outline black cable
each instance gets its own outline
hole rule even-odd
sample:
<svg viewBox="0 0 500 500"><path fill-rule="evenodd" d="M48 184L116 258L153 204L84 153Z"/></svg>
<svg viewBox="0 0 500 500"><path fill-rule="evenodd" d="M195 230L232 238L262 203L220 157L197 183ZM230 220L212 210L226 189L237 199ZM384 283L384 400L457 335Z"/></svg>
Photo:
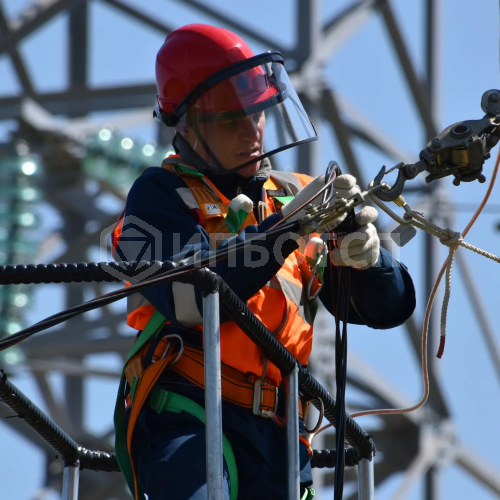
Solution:
<svg viewBox="0 0 500 500"><path fill-rule="evenodd" d="M158 270L154 276L142 282L110 293L89 302L54 315L0 342L0 350L17 343L37 332L58 324L86 311L108 304L144 289L162 282L176 279L182 282L190 283L201 288L204 283L196 283L196 276L215 275L222 289L227 290L222 303L228 315L247 333L243 324L249 320L263 333L261 337L250 336L255 343L266 351L271 348L269 359L278 366L283 373L290 373L297 364L297 360L272 335L257 319L239 298L229 288L222 279L203 266L210 265L214 258L212 254L198 262L172 268L175 264L171 262L149 262L144 264L158 266ZM52 264L48 266L12 266L0 267L0 283L38 283L84 281L121 281L108 275L103 266L117 267L122 271L130 272L129 276L134 277L133 267L137 268L137 262L129 263ZM335 425L337 421L337 411L335 401L331 397L308 371L299 365L299 382L301 390L308 399L317 401L322 400L325 404L325 417ZM341 418L346 419L345 434L361 457L371 456L374 450L373 441L353 419L344 414ZM270 230L258 236L275 238L300 227L299 222L295 221ZM254 242L254 238L217 252L216 262ZM170 266L168 271L162 271L164 265ZM11 275L12 280L6 280L6 275ZM231 298L236 307L231 306ZM242 313L237 314L238 308Z"/></svg>
<svg viewBox="0 0 500 500"><path fill-rule="evenodd" d="M218 251L215 258L211 255L194 262L179 266L169 261L162 263L158 261L146 262L125 262L34 265L20 266L0 266L0 285L5 284L71 282L119 282L120 280L107 272L105 266L115 269L133 278L136 269L140 268L142 273L147 266L159 268L155 274L142 282L113 292L53 315L15 334L0 340L0 351L11 347L37 333L57 325L85 312L111 304L141 290L163 283L177 279L189 272L229 257L233 253L243 250L249 245L262 238L275 239L298 228L298 222L292 222L260 234L256 237ZM165 266L168 270L162 271Z"/></svg>
<svg viewBox="0 0 500 500"><path fill-rule="evenodd" d="M347 328L349 301L350 292L349 287L349 279L350 275L349 268L344 269L339 269L340 293L339 299L340 305L338 309L339 313L339 319L336 323L335 355L336 361L336 396L338 416L336 431L336 449L342 451L342 453L337 453L337 457L335 473L334 499L342 499L343 495L345 460L344 446L345 440L345 401L347 366ZM342 322L342 336L340 333L340 322Z"/></svg>
<svg viewBox="0 0 500 500"><path fill-rule="evenodd" d="M24 419L63 459L66 465L72 465L78 463L78 457L77 443L71 438L58 426L53 422L40 410L20 391L12 384L8 380L6 374L0 369L0 400L7 405L17 413L18 417Z"/></svg>
<svg viewBox="0 0 500 500"><path fill-rule="evenodd" d="M338 406L332 397L307 369L300 365L290 352L271 333L246 306L244 302L234 293L220 277L207 269L197 271L195 278L191 283L208 293L214 289L219 291L221 308L252 341L256 345L264 351L267 358L278 367L282 374L286 375L291 373L296 365L298 370L299 387L304 396L317 407L321 408L320 399L324 403L324 415L326 419L336 425L338 417ZM375 450L375 446L370 436L361 428L357 422L344 412L344 421L345 437L361 458L370 458ZM211 283L207 288L206 280Z"/></svg>
<svg viewBox="0 0 500 500"><path fill-rule="evenodd" d="M344 446L345 440L345 401L347 370L347 328L350 297L350 268L336 267L337 280L338 284L337 305L335 312L335 364L336 386L337 415L336 436L336 449L343 452L337 453L335 469L334 494L334 499L342 499L343 495L345 460ZM346 233L350 233L356 229L356 223L354 210L350 210L342 224L343 229ZM338 240L330 241L330 252L334 247L338 248ZM340 236L339 227L336 228L337 232L337 238ZM339 326L342 322L342 334ZM332 281L332 272L330 272L330 278ZM333 280L331 284L333 286Z"/></svg>
<svg viewBox="0 0 500 500"><path fill-rule="evenodd" d="M314 448L311 460L311 468L335 468L337 460L337 450L315 450ZM356 452L354 448L350 447L345 452L345 467L350 467L355 466L359 463L360 459Z"/></svg>

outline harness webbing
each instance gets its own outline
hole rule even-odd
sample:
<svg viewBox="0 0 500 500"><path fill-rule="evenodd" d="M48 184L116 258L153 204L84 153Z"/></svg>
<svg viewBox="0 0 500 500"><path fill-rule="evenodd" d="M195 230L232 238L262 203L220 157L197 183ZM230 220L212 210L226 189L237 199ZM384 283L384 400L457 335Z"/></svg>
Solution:
<svg viewBox="0 0 500 500"><path fill-rule="evenodd" d="M122 370L122 374L116 400L114 415L115 437L115 449L117 460L129 487L136 500L144 499L145 498L143 493L136 484L133 468L129 454L127 443L127 430L125 400L125 389L126 377ZM166 319L160 312L156 311L132 348L128 356L125 366L138 351L151 339L159 332L165 323Z"/></svg>
<svg viewBox="0 0 500 500"><path fill-rule="evenodd" d="M158 413L166 411L177 413L185 411L196 417L205 425L206 419L205 409L190 399L175 393L156 387L151 391L150 398L150 407ZM238 481L237 466L232 447L227 437L223 433L223 454L229 471L230 489L230 500L236 500L238 493Z"/></svg>

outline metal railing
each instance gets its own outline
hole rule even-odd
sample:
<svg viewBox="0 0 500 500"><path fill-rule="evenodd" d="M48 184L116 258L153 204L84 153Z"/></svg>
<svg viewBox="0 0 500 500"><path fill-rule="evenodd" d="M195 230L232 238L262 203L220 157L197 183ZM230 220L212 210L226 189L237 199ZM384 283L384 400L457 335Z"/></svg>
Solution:
<svg viewBox="0 0 500 500"><path fill-rule="evenodd" d="M203 327L205 370L205 386L207 487L209 500L223 500L222 406L219 307L258 346L262 349L267 358L280 369L286 387L286 425L288 478L287 489L289 500L300 499L299 428L299 391L319 409L322 403L325 418L335 425L337 411L335 401L306 368L302 366L256 317L218 275L206 268L196 268L178 278L165 278L195 285L203 292ZM52 421L9 381L4 373L0 380L0 399L9 406L54 448L64 460L63 487L63 500L77 500L79 471L84 468L107 472L120 470L114 454L89 450L80 446ZM104 281L109 282L120 281L108 272L110 266L122 271L127 268L133 276L132 268L144 270L144 265L154 267L156 275L176 267L170 262L156 263L103 263L57 264L32 266L0 266L0 284ZM358 464L358 500L370 500L374 499L374 462L375 446L371 438L347 413L345 419L345 436L352 448L342 452L346 453L346 465ZM312 466L331 467L335 462L335 453L322 451L313 453Z"/></svg>

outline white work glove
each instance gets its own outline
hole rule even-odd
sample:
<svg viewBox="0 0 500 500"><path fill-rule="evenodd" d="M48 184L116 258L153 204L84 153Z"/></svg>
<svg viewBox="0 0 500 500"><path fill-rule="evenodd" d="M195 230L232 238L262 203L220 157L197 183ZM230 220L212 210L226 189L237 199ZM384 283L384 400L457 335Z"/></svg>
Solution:
<svg viewBox="0 0 500 500"><path fill-rule="evenodd" d="M333 181L333 186L335 193L329 204L330 206L342 198L347 198L361 191L356 183L356 179L354 176L347 174L341 174ZM348 213L346 213L328 223L318 227L317 232L321 233L333 231L346 217Z"/></svg>
<svg viewBox="0 0 500 500"><path fill-rule="evenodd" d="M337 266L351 266L357 269L367 269L377 263L380 252L380 241L375 227L372 223L377 219L378 213L374 207L363 207L355 216L355 220L358 227L356 231L343 236L338 237L337 246L330 255L331 263ZM333 186L335 190L335 194L330 202L330 205L343 198L348 198L361 191L354 176L347 174L342 174L335 179ZM321 233L333 231L346 218L347 213L330 222L318 227L317 232Z"/></svg>
<svg viewBox="0 0 500 500"><path fill-rule="evenodd" d="M292 213L297 208L302 205L324 186L325 182L325 176L323 175L315 178L295 195L295 197L281 209L282 212L285 217ZM341 198L347 198L361 190L356 184L356 178L347 174L338 176L333 183L335 194L329 203L330 206ZM287 221L292 222L304 217L307 213L307 208L317 206L323 201L324 191L320 195L313 199L310 203L290 217ZM345 218L347 214L344 214L323 226L319 226L316 232L320 233L329 232L336 228Z"/></svg>

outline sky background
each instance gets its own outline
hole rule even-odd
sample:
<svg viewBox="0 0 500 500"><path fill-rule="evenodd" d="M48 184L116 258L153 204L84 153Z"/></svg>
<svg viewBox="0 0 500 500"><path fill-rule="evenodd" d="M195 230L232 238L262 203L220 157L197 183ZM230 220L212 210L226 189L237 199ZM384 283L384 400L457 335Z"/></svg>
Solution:
<svg viewBox="0 0 500 500"><path fill-rule="evenodd" d="M380 15L374 15L336 50L324 68L323 75L342 99L364 114L366 118L416 161L426 143L416 110ZM443 386L453 414L453 424L460 439L500 470L496 428L500 409L500 384L473 313L467 292L456 265L448 317L448 337L444 357L439 363ZM440 83L437 110L439 130L459 120L481 118L480 98L485 90L499 87L499 25L498 4L492 1L442 0L439 27ZM164 39L105 4L95 1L90 8L89 71L91 87L153 82L155 56ZM349 329L350 351L387 380L387 384L411 401L419 401L422 392L421 373L404 330L400 328L382 332L354 326ZM60 91L66 87L67 16L60 15L24 41L21 50L37 91L44 92ZM0 425L0 447L10 452L0 454L1 499L33 500L43 481L43 455L7 427ZM204 0L210 5L291 48L295 38L295 2L291 0L232 0ZM500 316L499 297L500 265L461 249L471 268L489 319L500 343ZM420 0L399 0L392 3L412 58L420 74L424 72L424 2ZM94 379L86 385L86 426L96 432L103 432L110 427L117 382L110 380ZM443 468L441 483L442 499L469 498L488 500L496 497L452 464ZM213 22L178 1L157 0L127 1L175 27L194 22ZM443 183L447 195L457 209L453 229L462 231L473 213L463 209L473 204L478 205L488 185L475 183L454 187L447 178ZM420 324L426 302L423 289L423 237L419 236L401 250L400 258L408 267L415 282L418 302L416 314ZM496 228L500 218L500 210L481 216L465 240L492 253L499 253L500 232ZM37 288L34 305L28 316L30 324L62 309L61 294L56 286L44 285ZM318 174L324 171L329 160L336 159L346 171L339 148L328 124L316 123L319 135L320 161L313 169ZM394 160L357 141L355 147L366 179L374 178L382 164L393 165ZM0 56L0 97L17 94L20 88L7 55ZM156 136L155 124L151 122L122 132L135 139L145 141ZM29 374L22 374L12 380L35 402L42 403ZM352 1L322 0L320 15L324 22ZM119 359L112 356L94 356L86 361L89 365L119 369ZM16 17L30 2L26 0L1 0L9 17ZM378 491L378 498L391 498L401 479L395 476ZM423 499L422 483L417 483L406 498L412 500ZM119 123L120 113L110 115L94 114L90 118ZM60 223L56 215L47 210L45 223L48 229ZM5 140L13 122L0 122L0 141ZM498 206L500 188L496 187L490 199L491 206ZM256 53L273 48L261 46L247 39ZM494 163L492 159L485 164L485 174L488 180ZM61 379L56 373L50 378L57 388ZM447 251L442 248L439 262L444 262ZM282 155L283 165L291 158Z"/></svg>

